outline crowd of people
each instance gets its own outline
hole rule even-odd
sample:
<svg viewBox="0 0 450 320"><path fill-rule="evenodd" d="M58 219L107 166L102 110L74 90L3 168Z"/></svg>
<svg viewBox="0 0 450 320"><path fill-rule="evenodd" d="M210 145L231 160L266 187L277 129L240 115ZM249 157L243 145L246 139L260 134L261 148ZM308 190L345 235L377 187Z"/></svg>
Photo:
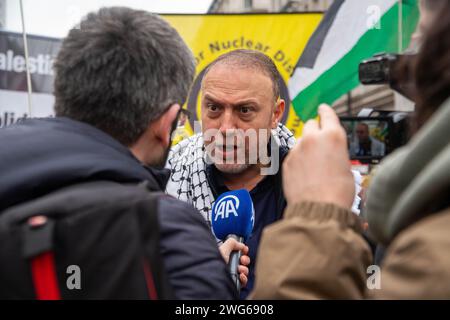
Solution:
<svg viewBox="0 0 450 320"><path fill-rule="evenodd" d="M4 229L24 220L18 209L35 204L47 196L77 185L99 181L135 187L139 195L143 181L148 194L156 199L150 210L155 214L158 228L153 230L157 235L148 250L161 264L147 271L158 278L154 289L161 298L196 299L411 298L450 298L450 255L446 254L450 241L447 229L450 225L450 99L450 2L446 0L422 0L418 32L422 45L412 64L416 109L413 119L411 141L384 160L371 180L363 205L370 239L386 249L381 266L381 286L375 291L366 286L368 266L373 265L373 251L365 237L361 219L351 211L355 196L355 184L350 165L347 135L333 109L326 105L319 106L320 121L308 120L299 141L281 122L286 102L280 98L279 74L273 61L261 52L250 50L235 50L221 56L209 66L204 75L201 88L201 132L172 146L172 135L177 127L195 72L194 57L176 30L158 15L122 7L104 8L87 16L66 37L56 60L54 89L56 118L30 119L0 130L0 173L0 222L2 243L17 241ZM253 202L255 217L252 235L245 244L230 238L222 244L211 231L211 212L214 201L221 193L238 189L248 189ZM144 297L136 294L134 285L119 291L118 278L126 282L130 272L141 272L152 298L152 281L140 270L107 267L112 254L120 258L132 254L124 247L101 257L89 256L95 262L82 279L98 277L99 273L112 269L109 282L96 284L104 288L94 298ZM20 283L11 280L3 260L0 264L0 298L28 298ZM384 155L383 143L370 138L368 125L362 124L357 127L359 140L353 151ZM124 232L119 216L93 231L99 233L113 230L122 243L142 241L144 249L150 238ZM69 251L90 253L91 247L79 245L68 247L57 226L50 240L56 242L55 260ZM231 251L241 251L239 271L242 288L240 295L232 282L227 265ZM85 200L72 198L56 204L44 200L43 205L62 207L69 213ZM109 201L120 201L122 209L127 200L111 194ZM87 288L77 298L93 298ZM129 208L134 211L139 204L130 198ZM39 243L30 247L41 247L42 237L33 237ZM5 259L7 252L0 250L0 259Z"/></svg>

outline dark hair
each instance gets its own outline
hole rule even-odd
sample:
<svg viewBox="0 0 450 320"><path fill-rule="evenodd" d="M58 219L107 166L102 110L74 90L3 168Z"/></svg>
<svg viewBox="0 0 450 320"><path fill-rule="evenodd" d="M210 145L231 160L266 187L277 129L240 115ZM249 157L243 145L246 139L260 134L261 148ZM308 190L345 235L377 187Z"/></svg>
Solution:
<svg viewBox="0 0 450 320"><path fill-rule="evenodd" d="M101 8L98 12L88 14L81 22L78 28L74 28L64 40L54 65L56 75L54 84L55 110L57 116L64 116L90 124L106 132L125 145L129 146L136 142L146 129L151 121L157 118L173 103L183 104L188 94L195 71L195 67L192 54L175 29L157 15L123 7Z"/></svg>
<svg viewBox="0 0 450 320"><path fill-rule="evenodd" d="M273 88L273 92L275 100L279 99L280 94L279 81L280 76L277 68L273 61L266 55L258 51L252 50L247 50L242 49L238 50L231 51L220 56L209 65L204 74L203 79L204 79L207 73L215 66L219 64L225 64L231 66L236 66L244 68L250 68L255 69L260 71L266 75L271 79Z"/></svg>
<svg viewBox="0 0 450 320"><path fill-rule="evenodd" d="M424 41L422 45L413 68L416 92L416 109L412 124L412 129L415 133L445 101L450 95L450 1L446 0L433 0L432 10L436 12L434 23L426 30ZM427 0L424 5L429 6L431 1Z"/></svg>

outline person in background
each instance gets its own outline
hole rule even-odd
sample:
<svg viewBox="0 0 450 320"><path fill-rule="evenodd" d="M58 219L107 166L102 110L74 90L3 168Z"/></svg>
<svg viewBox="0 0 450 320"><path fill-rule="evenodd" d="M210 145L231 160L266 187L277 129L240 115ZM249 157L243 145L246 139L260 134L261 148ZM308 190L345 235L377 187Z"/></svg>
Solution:
<svg viewBox="0 0 450 320"><path fill-rule="evenodd" d="M371 137L368 124L364 123L359 123L356 128L356 137L355 141L351 141L350 146L350 155L353 157L358 157L365 156L369 157L372 156L376 157L380 157L385 155L385 144L382 142L372 137Z"/></svg>

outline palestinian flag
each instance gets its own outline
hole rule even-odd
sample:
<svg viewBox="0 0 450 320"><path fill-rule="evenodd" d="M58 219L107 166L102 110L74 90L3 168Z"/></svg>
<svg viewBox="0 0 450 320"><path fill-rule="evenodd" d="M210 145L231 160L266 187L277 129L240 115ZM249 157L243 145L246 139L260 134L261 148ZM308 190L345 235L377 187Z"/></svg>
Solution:
<svg viewBox="0 0 450 320"><path fill-rule="evenodd" d="M381 52L398 53L408 47L411 35L415 31L419 15L418 0L335 0L309 41L297 64L289 83L289 92L296 112L303 121L316 117L318 106L322 103L331 104L343 95L359 85L358 72L358 66L361 61Z"/></svg>

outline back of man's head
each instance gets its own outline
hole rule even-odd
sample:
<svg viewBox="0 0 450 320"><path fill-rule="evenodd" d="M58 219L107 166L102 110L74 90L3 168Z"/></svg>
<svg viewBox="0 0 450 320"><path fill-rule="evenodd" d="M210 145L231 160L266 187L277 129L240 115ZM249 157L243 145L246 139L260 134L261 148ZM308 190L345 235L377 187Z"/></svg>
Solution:
<svg viewBox="0 0 450 320"><path fill-rule="evenodd" d="M102 9L85 17L77 28L72 29L64 41L54 65L56 75L54 86L56 116L63 116L90 124L109 134L126 146L132 146L145 131L151 121L156 119L171 105L175 103L183 104L187 96L195 71L194 61L190 51L175 29L155 14L122 7L114 7Z"/></svg>

